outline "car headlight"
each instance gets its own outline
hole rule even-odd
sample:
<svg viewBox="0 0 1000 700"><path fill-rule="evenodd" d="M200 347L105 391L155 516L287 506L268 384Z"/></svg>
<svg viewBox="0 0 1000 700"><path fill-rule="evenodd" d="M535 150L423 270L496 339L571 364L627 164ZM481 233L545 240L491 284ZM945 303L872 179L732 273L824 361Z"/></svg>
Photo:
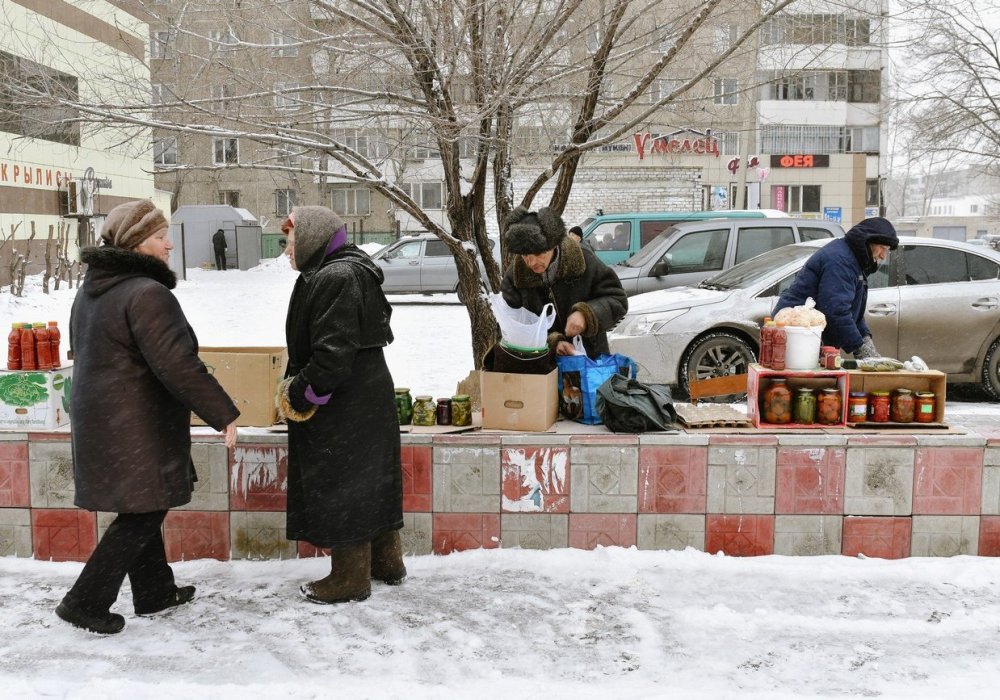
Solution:
<svg viewBox="0 0 1000 700"><path fill-rule="evenodd" d="M643 313L632 315L627 315L623 320L611 333L610 337L641 336L658 333L664 325L686 313L689 309L686 308L659 312Z"/></svg>

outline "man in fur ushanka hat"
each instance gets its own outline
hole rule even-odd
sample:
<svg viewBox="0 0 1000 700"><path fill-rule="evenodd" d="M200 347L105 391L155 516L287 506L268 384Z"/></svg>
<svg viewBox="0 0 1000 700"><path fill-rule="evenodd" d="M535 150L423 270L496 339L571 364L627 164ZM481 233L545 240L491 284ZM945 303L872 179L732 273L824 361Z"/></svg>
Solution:
<svg viewBox="0 0 1000 700"><path fill-rule="evenodd" d="M617 275L595 255L593 251L566 234L566 227L558 213L547 207L534 212L518 206L504 221L503 238L505 250L516 256L512 265L505 274L501 289L504 300L513 308L525 308L539 315L549 301L555 304L557 315L549 334L548 344L557 354L568 355L574 352L572 337L581 336L588 355L593 358L609 351L606 332L617 324L627 311L627 298Z"/></svg>

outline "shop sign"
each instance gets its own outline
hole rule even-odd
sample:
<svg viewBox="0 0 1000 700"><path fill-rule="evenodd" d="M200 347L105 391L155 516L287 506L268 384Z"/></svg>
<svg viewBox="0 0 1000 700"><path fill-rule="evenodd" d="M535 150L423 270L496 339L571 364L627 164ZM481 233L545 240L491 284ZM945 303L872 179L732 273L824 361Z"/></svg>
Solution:
<svg viewBox="0 0 1000 700"><path fill-rule="evenodd" d="M727 165L727 168L734 176L740 168L740 158L737 157L730 160ZM757 155L748 157L748 168L755 168L759 166L759 159Z"/></svg>
<svg viewBox="0 0 1000 700"><path fill-rule="evenodd" d="M772 168L824 168L829 167L829 155L825 154L798 154L796 155L772 155L770 158L770 164Z"/></svg>
<svg viewBox="0 0 1000 700"><path fill-rule="evenodd" d="M838 223L842 223L842 207L823 207L823 216L824 220Z"/></svg>
<svg viewBox="0 0 1000 700"><path fill-rule="evenodd" d="M781 211L785 211L787 186L777 186L771 188L773 208Z"/></svg>
<svg viewBox="0 0 1000 700"><path fill-rule="evenodd" d="M18 163L14 163L4 160L0 160L0 184L32 185L57 189L63 187L64 183L72 179L72 173L45 167L35 167Z"/></svg>
<svg viewBox="0 0 1000 700"><path fill-rule="evenodd" d="M689 131L666 135L653 135L648 132L634 134L634 143L639 160L643 160L647 153L654 155L683 155L683 154L720 156L718 139L711 135L711 131L707 131L703 134L693 131Z"/></svg>

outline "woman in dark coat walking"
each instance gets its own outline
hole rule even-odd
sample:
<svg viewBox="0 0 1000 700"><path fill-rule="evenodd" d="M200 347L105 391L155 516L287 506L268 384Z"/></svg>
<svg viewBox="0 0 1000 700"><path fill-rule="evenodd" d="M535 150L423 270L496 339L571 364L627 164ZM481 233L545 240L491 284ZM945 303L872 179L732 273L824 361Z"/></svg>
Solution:
<svg viewBox="0 0 1000 700"><path fill-rule="evenodd" d="M119 205L109 212L102 234L102 247L83 249L80 260L90 266L72 307L69 336L74 356L71 431L76 505L87 510L117 513L75 583L55 611L64 620L89 631L108 634L122 631L125 618L109 611L127 574L131 583L134 611L139 615L153 614L190 601L196 592L193 586L176 587L166 556L160 527L169 509L190 502L195 474L190 452L190 416L192 411L224 434L227 447L235 445L235 421L240 412L197 356L198 342L171 290L177 279L167 265L171 248L165 216L148 199Z"/></svg>
<svg viewBox="0 0 1000 700"><path fill-rule="evenodd" d="M295 207L285 227L289 239L285 251L300 274L291 296L286 325L288 368L278 396L279 412L288 420L288 472L287 537L331 549L331 575L300 587L304 596L316 603L334 603L365 599L370 595L372 578L395 586L406 577L399 534L403 524L400 443L392 379L382 349L394 339L389 325L391 309L382 291L383 273L365 252L347 242L346 226L332 210L317 206Z"/></svg>

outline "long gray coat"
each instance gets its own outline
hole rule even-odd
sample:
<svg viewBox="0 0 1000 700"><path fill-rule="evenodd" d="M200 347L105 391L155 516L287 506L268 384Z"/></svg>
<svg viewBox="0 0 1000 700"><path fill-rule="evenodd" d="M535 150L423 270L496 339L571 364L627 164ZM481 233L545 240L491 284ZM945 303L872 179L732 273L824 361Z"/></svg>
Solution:
<svg viewBox="0 0 1000 700"><path fill-rule="evenodd" d="M190 417L192 411L219 431L240 415L232 401L198 357L196 338L171 290L176 284L176 277L163 262L150 256L110 247L84 249L80 260L89 265L85 280L74 301L70 322L70 339L74 360L71 400L71 432L75 482L75 505L88 510L119 513L143 513L165 510L190 502L194 472L191 456Z"/></svg>
<svg viewBox="0 0 1000 700"><path fill-rule="evenodd" d="M316 268L303 270L294 288L288 312L286 330L289 360L286 375L293 378L288 395L295 410L306 410L311 404L304 397L308 385L319 395L333 395L305 422L289 421L287 537L325 547L368 541L376 535L402 527L402 480L399 430L396 417L393 382L384 358L383 347L393 340L388 320L392 311L381 290L382 272L359 248L348 244L327 257L315 259Z"/></svg>

